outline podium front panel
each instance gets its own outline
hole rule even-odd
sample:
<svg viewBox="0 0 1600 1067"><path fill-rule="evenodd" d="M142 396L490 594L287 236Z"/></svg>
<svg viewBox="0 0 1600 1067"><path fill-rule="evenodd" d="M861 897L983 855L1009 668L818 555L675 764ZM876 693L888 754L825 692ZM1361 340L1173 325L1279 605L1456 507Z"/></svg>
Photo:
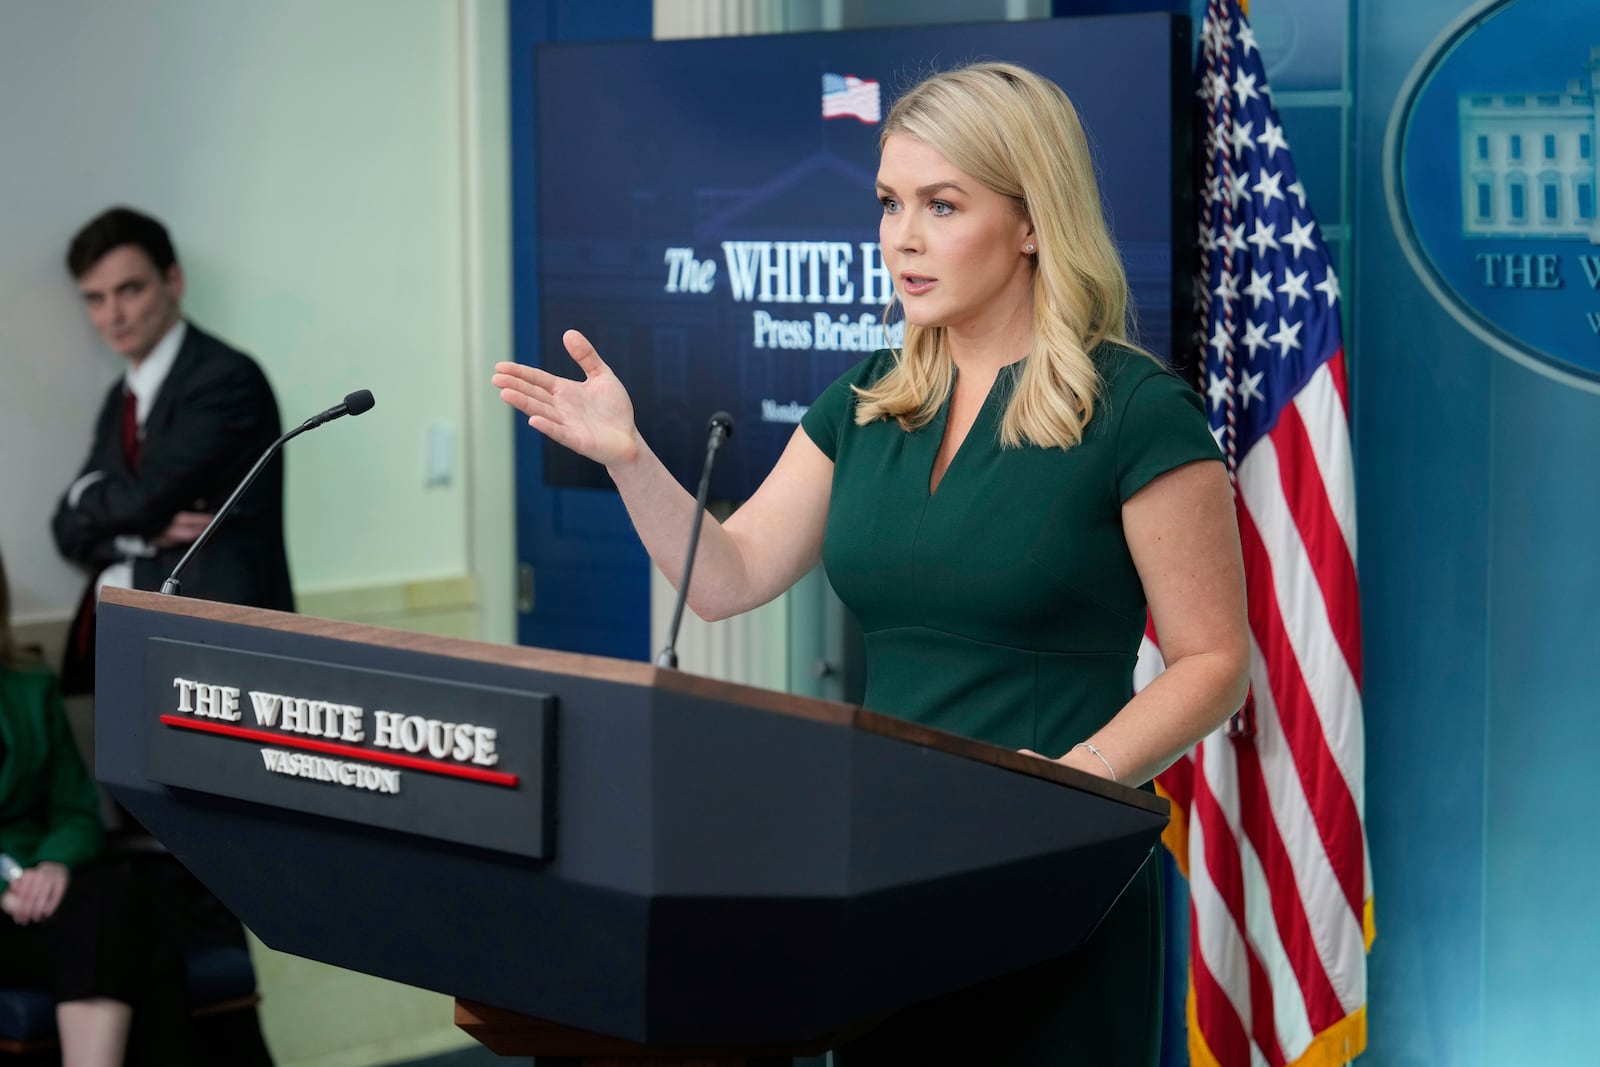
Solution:
<svg viewBox="0 0 1600 1067"><path fill-rule="evenodd" d="M1165 821L1164 804L1130 790L864 712L625 663L433 638L122 592L101 605L97 773L117 797L271 947L562 1024L647 1044L711 1045L809 1041L929 997L1069 952L1083 941L1150 852ZM480 690L508 694L507 720L498 726L500 769L525 773L527 753L508 751L506 739L547 737L552 845L541 859L490 846L466 833L452 840L352 817L352 811L312 811L173 785L165 755L150 763L173 698L175 664L151 649L200 646L282 666L282 673L206 681L251 690L369 706L319 672L325 667L348 679L425 679L441 692ZM295 781L335 800L393 800L331 782ZM254 760L249 773L265 773L257 739L215 738ZM534 723L552 708L560 722L547 736ZM941 943L930 953L926 933L937 927Z"/></svg>

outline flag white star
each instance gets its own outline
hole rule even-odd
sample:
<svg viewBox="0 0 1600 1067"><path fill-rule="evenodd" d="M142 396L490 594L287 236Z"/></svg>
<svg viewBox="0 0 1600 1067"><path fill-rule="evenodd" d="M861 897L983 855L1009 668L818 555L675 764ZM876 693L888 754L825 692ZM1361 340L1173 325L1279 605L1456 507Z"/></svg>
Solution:
<svg viewBox="0 0 1600 1067"><path fill-rule="evenodd" d="M1267 173L1264 169L1256 185L1252 187L1254 192L1261 196L1263 209L1269 207L1274 197L1282 202L1285 198L1280 188L1282 176L1281 172Z"/></svg>
<svg viewBox="0 0 1600 1067"><path fill-rule="evenodd" d="M1294 249L1294 255L1297 260L1302 252L1312 252L1315 246L1315 223L1307 217L1302 226L1301 220L1291 219L1291 231L1283 237L1284 243Z"/></svg>
<svg viewBox="0 0 1600 1067"><path fill-rule="evenodd" d="M1214 295L1221 297L1226 303L1239 300L1238 281L1237 275L1226 270L1221 273L1219 284L1213 291Z"/></svg>
<svg viewBox="0 0 1600 1067"><path fill-rule="evenodd" d="M1223 357L1225 352L1232 352L1234 345L1234 341L1227 331L1223 322L1219 319L1215 324L1214 331L1208 343L1209 347L1215 348L1218 359Z"/></svg>
<svg viewBox="0 0 1600 1067"><path fill-rule="evenodd" d="M1231 39L1229 35L1229 26L1227 20L1208 20L1203 33L1209 47L1217 53L1227 52L1231 44Z"/></svg>
<svg viewBox="0 0 1600 1067"><path fill-rule="evenodd" d="M1202 252L1210 252L1216 245L1216 239L1213 234L1212 229L1203 222L1198 225L1198 242Z"/></svg>
<svg viewBox="0 0 1600 1067"><path fill-rule="evenodd" d="M1276 250L1281 246L1275 236L1276 224L1264 224L1260 217L1256 217L1254 231L1245 239L1256 247L1256 253L1257 257L1263 257L1268 248Z"/></svg>
<svg viewBox="0 0 1600 1067"><path fill-rule="evenodd" d="M1338 281L1335 273L1330 266L1325 280L1316 284L1313 288L1323 293L1330 308L1337 302L1341 294Z"/></svg>
<svg viewBox="0 0 1600 1067"><path fill-rule="evenodd" d="M1296 298L1303 298L1309 302L1309 293L1306 286L1309 271L1303 271L1297 274L1290 273L1286 269L1284 284L1277 287L1277 292L1284 294L1288 300L1288 307L1292 310Z"/></svg>
<svg viewBox="0 0 1600 1067"><path fill-rule="evenodd" d="M1213 410L1227 399L1232 391L1232 384L1230 380L1211 374L1210 383L1207 394L1212 403Z"/></svg>
<svg viewBox="0 0 1600 1067"><path fill-rule="evenodd" d="M1238 32L1238 38L1243 52L1247 55L1252 51L1258 51L1257 45L1252 30L1249 25L1241 22Z"/></svg>
<svg viewBox="0 0 1600 1067"><path fill-rule="evenodd" d="M1238 99L1238 103L1241 108L1251 99L1261 99L1256 87L1256 76L1241 70L1237 74L1233 83L1233 90Z"/></svg>
<svg viewBox="0 0 1600 1067"><path fill-rule="evenodd" d="M1255 142L1252 136L1253 122L1240 123L1236 122L1232 126L1230 140L1233 147L1235 156L1240 155L1245 148L1255 148Z"/></svg>
<svg viewBox="0 0 1600 1067"><path fill-rule="evenodd" d="M1214 106L1220 102L1228 93L1228 84L1225 76L1220 72L1213 72L1206 77L1206 84L1201 94Z"/></svg>
<svg viewBox="0 0 1600 1067"><path fill-rule="evenodd" d="M1259 386L1265 372L1258 372L1253 375L1247 372L1242 375L1242 381L1240 393L1243 408L1248 411L1251 398L1265 400L1264 394L1260 391Z"/></svg>
<svg viewBox="0 0 1600 1067"><path fill-rule="evenodd" d="M1266 338L1267 323L1247 322L1243 343L1248 349L1249 358L1253 361L1259 348L1270 348L1270 344Z"/></svg>
<svg viewBox="0 0 1600 1067"><path fill-rule="evenodd" d="M1222 247L1234 251L1244 251L1246 246L1246 239L1243 235L1244 223L1236 225L1225 225L1225 234L1219 243Z"/></svg>
<svg viewBox="0 0 1600 1067"><path fill-rule="evenodd" d="M1253 301L1252 308L1258 308L1263 300L1272 300L1271 273L1258 273L1252 267L1250 284L1245 289L1245 295L1250 296Z"/></svg>
<svg viewBox="0 0 1600 1067"><path fill-rule="evenodd" d="M1276 150L1289 151L1289 146L1283 135L1281 126L1274 124L1270 117L1264 121L1264 128L1259 141L1260 146L1266 150L1268 160L1274 159Z"/></svg>
<svg viewBox="0 0 1600 1067"><path fill-rule="evenodd" d="M1225 425L1220 424L1211 428L1211 433L1218 446L1219 450L1225 450L1224 438L1226 431Z"/></svg>
<svg viewBox="0 0 1600 1067"><path fill-rule="evenodd" d="M1227 176L1228 192L1231 207L1236 210L1242 200L1249 200L1249 175L1246 171L1238 173L1231 173Z"/></svg>
<svg viewBox="0 0 1600 1067"><path fill-rule="evenodd" d="M1286 357L1291 349L1299 349L1303 347L1297 336L1304 322L1297 320L1291 324L1288 320L1280 317L1278 331L1269 338L1271 342L1280 346L1280 358Z"/></svg>
<svg viewBox="0 0 1600 1067"><path fill-rule="evenodd" d="M1204 196L1205 201L1209 204L1219 202L1223 195L1221 186L1223 179L1221 175L1214 175L1207 180Z"/></svg>
<svg viewBox="0 0 1600 1067"><path fill-rule="evenodd" d="M1307 203L1305 191L1301 182L1298 180L1288 187L1288 191L1294 194L1297 198L1300 207L1304 209Z"/></svg>

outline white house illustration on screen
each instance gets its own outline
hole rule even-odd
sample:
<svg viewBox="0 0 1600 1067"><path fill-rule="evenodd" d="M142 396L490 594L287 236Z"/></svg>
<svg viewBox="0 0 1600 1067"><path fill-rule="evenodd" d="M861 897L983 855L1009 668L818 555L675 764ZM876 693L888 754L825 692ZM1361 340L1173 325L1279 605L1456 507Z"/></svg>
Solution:
<svg viewBox="0 0 1600 1067"><path fill-rule="evenodd" d="M1600 46L1590 52L1587 89L1579 78L1570 80L1563 91L1495 94L1469 93L1458 97L1464 237L1581 238L1600 245L1600 222L1596 208L1596 152L1600 134Z"/></svg>

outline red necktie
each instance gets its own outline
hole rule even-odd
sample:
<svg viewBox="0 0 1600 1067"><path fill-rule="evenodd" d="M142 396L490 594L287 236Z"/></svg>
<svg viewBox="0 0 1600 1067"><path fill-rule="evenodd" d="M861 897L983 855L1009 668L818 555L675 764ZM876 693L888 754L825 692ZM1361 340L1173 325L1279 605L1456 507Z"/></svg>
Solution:
<svg viewBox="0 0 1600 1067"><path fill-rule="evenodd" d="M122 442L124 458L130 470L136 470L139 464L141 447L138 429L137 410L137 398L131 390L125 389L122 426Z"/></svg>

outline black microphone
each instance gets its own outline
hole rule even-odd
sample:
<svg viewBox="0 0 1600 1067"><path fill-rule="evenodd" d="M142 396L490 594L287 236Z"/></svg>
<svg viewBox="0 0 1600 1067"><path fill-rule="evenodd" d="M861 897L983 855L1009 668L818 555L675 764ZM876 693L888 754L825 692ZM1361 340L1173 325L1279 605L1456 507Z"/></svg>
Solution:
<svg viewBox="0 0 1600 1067"><path fill-rule="evenodd" d="M262 455L223 504L164 581L160 591L162 595L178 595L180 586L178 576L198 550L204 545L229 511L284 444L295 436L345 415L360 415L371 409L375 403L372 393L368 389L349 393L341 403L322 412L277 438Z"/></svg>
<svg viewBox="0 0 1600 1067"><path fill-rule="evenodd" d="M694 563L700 531L704 517L710 479L716 453L725 440L731 436L734 426L732 416L724 411L718 411L711 416L708 422L709 435L703 468L697 492L695 512L688 543L687 555L681 575L666 644L655 660L657 666L677 668L678 664L675 643L681 624Z"/></svg>
<svg viewBox="0 0 1600 1067"><path fill-rule="evenodd" d="M315 428L345 415L358 416L373 408L375 401L370 390L360 390L347 395L341 403L330 408L309 419L300 427L281 438L274 447L303 431Z"/></svg>

